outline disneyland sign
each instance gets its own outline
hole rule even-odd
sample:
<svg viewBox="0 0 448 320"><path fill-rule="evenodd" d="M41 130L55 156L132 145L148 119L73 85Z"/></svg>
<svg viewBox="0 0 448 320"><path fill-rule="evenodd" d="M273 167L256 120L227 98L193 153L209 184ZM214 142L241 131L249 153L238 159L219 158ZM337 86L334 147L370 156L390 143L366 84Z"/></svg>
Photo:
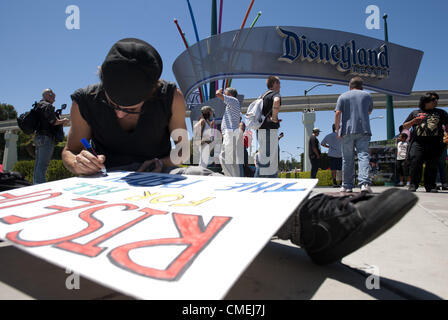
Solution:
<svg viewBox="0 0 448 320"><path fill-rule="evenodd" d="M393 95L409 95L412 91L423 55L422 51L358 34L334 30L289 26L272 26L226 32L200 41L187 49L174 62L173 69L178 85L187 98L200 86L206 83L222 79L245 78L266 78L271 75L277 75L283 80L294 80L324 82L346 85L354 75L363 77L365 89Z"/></svg>
<svg viewBox="0 0 448 320"><path fill-rule="evenodd" d="M308 39L305 35L300 36L293 32L277 27L278 34L283 38L283 55L277 60L291 63L296 62L300 57L300 61L306 61L334 65L338 71L346 73L348 70L350 74L369 77L383 78L388 77L390 72L388 50L388 46L384 44L375 49L358 48L354 39L343 45L323 43Z"/></svg>

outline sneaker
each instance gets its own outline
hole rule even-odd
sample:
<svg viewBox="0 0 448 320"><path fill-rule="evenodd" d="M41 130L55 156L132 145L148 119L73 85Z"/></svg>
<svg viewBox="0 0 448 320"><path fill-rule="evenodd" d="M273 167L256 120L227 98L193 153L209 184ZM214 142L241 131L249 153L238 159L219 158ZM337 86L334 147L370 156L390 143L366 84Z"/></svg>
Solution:
<svg viewBox="0 0 448 320"><path fill-rule="evenodd" d="M401 180L398 184L398 186L404 186L404 184Z"/></svg>
<svg viewBox="0 0 448 320"><path fill-rule="evenodd" d="M415 195L405 190L391 188L378 195L363 192L355 196L351 195L336 197L324 194L319 194L305 201L292 217L290 231L295 233L288 235L291 241L305 249L307 253L316 264L323 265L336 262L370 242L382 234L394 225L417 203L418 199Z"/></svg>
<svg viewBox="0 0 448 320"><path fill-rule="evenodd" d="M371 192L373 192L369 185L367 184L363 184L361 187L361 192L373 193Z"/></svg>
<svg viewBox="0 0 448 320"><path fill-rule="evenodd" d="M448 190L448 184L442 184L441 190L445 190L443 191Z"/></svg>
<svg viewBox="0 0 448 320"><path fill-rule="evenodd" d="M341 186L340 192L346 193L350 193L353 192L352 188L348 188L343 186L342 188Z"/></svg>
<svg viewBox="0 0 448 320"><path fill-rule="evenodd" d="M415 186L411 184L410 186L409 184L408 191L412 192L416 192L417 191L417 187L415 187Z"/></svg>

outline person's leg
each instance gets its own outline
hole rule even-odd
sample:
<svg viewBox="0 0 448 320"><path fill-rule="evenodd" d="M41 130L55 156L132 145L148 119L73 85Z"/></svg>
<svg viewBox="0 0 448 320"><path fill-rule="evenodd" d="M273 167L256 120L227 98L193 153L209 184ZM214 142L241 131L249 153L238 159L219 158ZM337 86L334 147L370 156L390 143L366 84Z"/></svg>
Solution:
<svg viewBox="0 0 448 320"><path fill-rule="evenodd" d="M342 187L349 190L353 189L354 183L354 143L352 135L343 136L341 145L342 147L343 161L342 159L343 172L342 177L343 175L343 180Z"/></svg>
<svg viewBox="0 0 448 320"><path fill-rule="evenodd" d="M276 236L281 239L288 240L304 249L315 263L321 265L329 264L337 261L372 241L394 225L415 205L418 199L415 195L408 191L395 188L391 188L378 195L363 192L357 195L338 197L323 194L319 194L309 199L304 200L281 228L277 231Z"/></svg>
<svg viewBox="0 0 448 320"><path fill-rule="evenodd" d="M336 178L336 158L332 157L329 156L328 159L329 159L329 163L332 176L333 186L335 187L337 185Z"/></svg>
<svg viewBox="0 0 448 320"><path fill-rule="evenodd" d="M335 158L336 170L336 178L337 184L338 186L342 185L342 157L340 158Z"/></svg>
<svg viewBox="0 0 448 320"><path fill-rule="evenodd" d="M369 161L370 163L370 154L369 149L370 135L360 135L355 141L355 145L358 157L358 181L360 188L364 185L370 186L371 182L369 175L370 166Z"/></svg>
<svg viewBox="0 0 448 320"><path fill-rule="evenodd" d="M263 130L257 130L257 138L259 145L259 177L267 177L269 178L278 176L278 154L277 156L278 148L278 130L274 129L269 129Z"/></svg>
<svg viewBox="0 0 448 320"><path fill-rule="evenodd" d="M424 159L424 153L423 148L421 144L417 142L413 142L409 150L410 175L411 179L411 184L409 190L414 191L418 189L421 180L422 174L422 170Z"/></svg>
<svg viewBox="0 0 448 320"><path fill-rule="evenodd" d="M445 145L441 156L440 157L438 167L438 180L441 184L442 191L443 190L448 190L447 178L446 173L446 167L447 149Z"/></svg>
<svg viewBox="0 0 448 320"><path fill-rule="evenodd" d="M209 144L202 144L200 148L200 155L199 166L207 169L210 156L210 148Z"/></svg>
<svg viewBox="0 0 448 320"><path fill-rule="evenodd" d="M315 179L316 178L319 167L319 159L310 159L311 163L311 179Z"/></svg>
<svg viewBox="0 0 448 320"><path fill-rule="evenodd" d="M48 136L42 135L36 135L35 138L36 153L34 170L33 177L33 184L38 184L46 182L46 173L47 169L52 157L54 148L54 143L53 139Z"/></svg>
<svg viewBox="0 0 448 320"><path fill-rule="evenodd" d="M398 184L399 186L403 186L404 184L404 170L403 166L404 160L396 160L396 174L399 182Z"/></svg>
<svg viewBox="0 0 448 320"><path fill-rule="evenodd" d="M427 192L436 191L436 179L441 153L441 146L437 144L431 145L425 145L425 161L426 163L424 175L424 185Z"/></svg>
<svg viewBox="0 0 448 320"><path fill-rule="evenodd" d="M238 136L231 131L223 132L223 141L219 158L220 162L223 172L226 176L235 177L240 177L244 176L243 167L244 158L242 147L237 141Z"/></svg>

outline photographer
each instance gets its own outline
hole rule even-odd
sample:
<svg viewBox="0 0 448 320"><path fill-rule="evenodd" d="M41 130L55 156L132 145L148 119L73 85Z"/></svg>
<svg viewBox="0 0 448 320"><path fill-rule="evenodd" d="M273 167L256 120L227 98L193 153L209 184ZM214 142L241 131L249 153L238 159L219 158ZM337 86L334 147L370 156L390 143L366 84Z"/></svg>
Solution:
<svg viewBox="0 0 448 320"><path fill-rule="evenodd" d="M46 173L48 166L53 154L56 137L57 135L60 140L60 130L62 130L62 126L70 121L67 118L59 119L59 114L56 113L54 105L56 94L50 89L45 89L42 94L42 100L37 105L39 121L38 129L36 131L34 140L36 149L35 155L35 162L33 180L33 184L46 183Z"/></svg>

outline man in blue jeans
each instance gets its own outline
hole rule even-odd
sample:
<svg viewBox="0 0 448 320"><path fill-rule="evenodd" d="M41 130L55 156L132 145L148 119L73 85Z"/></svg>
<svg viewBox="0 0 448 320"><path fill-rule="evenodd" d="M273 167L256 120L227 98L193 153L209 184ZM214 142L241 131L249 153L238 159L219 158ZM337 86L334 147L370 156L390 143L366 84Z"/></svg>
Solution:
<svg viewBox="0 0 448 320"><path fill-rule="evenodd" d="M34 140L36 149L33 179L33 184L46 183L46 172L53 154L55 141L54 133L55 131L53 126L62 125L69 122L67 118L59 119L56 116L54 104L56 95L51 89L45 89L42 94L42 99L38 104L38 111L39 123L38 128L35 133L35 138Z"/></svg>
<svg viewBox="0 0 448 320"><path fill-rule="evenodd" d="M350 91L343 93L338 99L336 107L335 122L336 131L342 140L343 172L343 184L340 192L352 192L354 185L355 166L354 155L355 149L358 157L358 182L362 192L372 192L370 186L371 182L369 176L369 144L371 136L370 121L369 116L373 109L373 101L371 95L363 90L363 80L359 77L355 77L350 80Z"/></svg>

